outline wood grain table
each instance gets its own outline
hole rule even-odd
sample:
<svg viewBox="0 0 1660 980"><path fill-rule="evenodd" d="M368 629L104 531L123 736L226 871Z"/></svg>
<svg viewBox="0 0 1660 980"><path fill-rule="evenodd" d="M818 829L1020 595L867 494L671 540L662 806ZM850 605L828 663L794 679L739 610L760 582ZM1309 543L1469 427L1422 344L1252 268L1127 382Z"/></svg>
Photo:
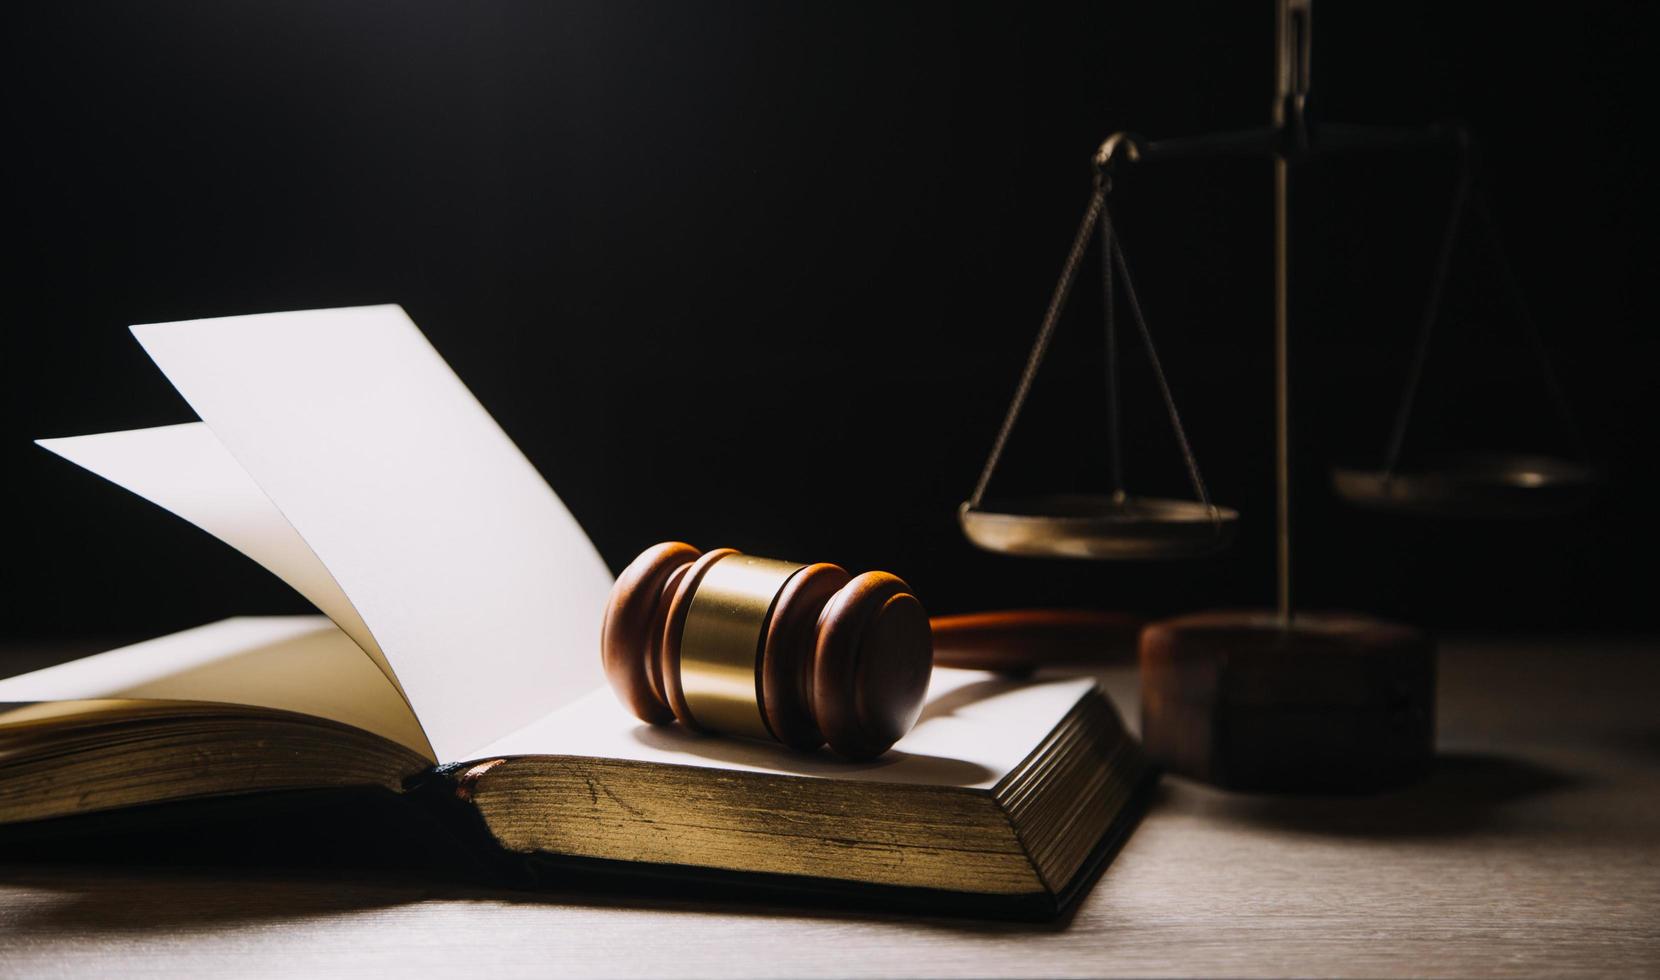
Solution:
<svg viewBox="0 0 1660 980"><path fill-rule="evenodd" d="M424 974L781 976L972 975L1660 975L1660 640L1445 638L1441 666L1441 764L1427 784L1387 796L1357 799L1292 799L1233 796L1167 777L1151 812L1069 921L1040 926L568 894L540 895L473 889L381 872L149 868L137 863L92 867L33 862L0 865L0 973L8 976L230 974L239 976ZM1103 678L1128 719L1134 719L1134 673L1118 670Z"/></svg>

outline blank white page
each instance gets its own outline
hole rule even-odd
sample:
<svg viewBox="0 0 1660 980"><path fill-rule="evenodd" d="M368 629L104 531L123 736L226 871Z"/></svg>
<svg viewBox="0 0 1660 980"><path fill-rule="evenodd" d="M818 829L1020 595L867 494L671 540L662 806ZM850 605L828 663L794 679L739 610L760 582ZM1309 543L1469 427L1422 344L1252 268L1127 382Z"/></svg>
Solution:
<svg viewBox="0 0 1660 980"><path fill-rule="evenodd" d="M1016 681L977 671L935 668L926 702L917 724L887 754L867 762L847 762L826 752L800 753L777 744L741 738L693 733L678 725L650 726L633 717L609 690L601 690L488 747L479 757L550 754L622 759L652 763L736 769L765 773L990 789L1031 754L1095 684L1091 679Z"/></svg>
<svg viewBox="0 0 1660 980"><path fill-rule="evenodd" d="M164 373L325 566L379 643L441 763L469 758L481 748L601 685L597 640L611 576L587 536L549 487L397 305L245 316L138 326L133 332Z"/></svg>
<svg viewBox="0 0 1660 980"><path fill-rule="evenodd" d="M332 576L278 509L202 422L66 438L36 440L41 446L138 495L188 521L246 555L283 580L333 620L370 657L396 687L397 680L373 636Z"/></svg>

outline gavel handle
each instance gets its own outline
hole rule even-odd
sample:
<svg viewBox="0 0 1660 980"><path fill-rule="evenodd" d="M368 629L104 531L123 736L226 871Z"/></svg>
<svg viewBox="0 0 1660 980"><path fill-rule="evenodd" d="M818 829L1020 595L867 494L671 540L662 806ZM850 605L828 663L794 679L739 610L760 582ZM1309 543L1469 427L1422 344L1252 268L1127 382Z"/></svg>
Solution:
<svg viewBox="0 0 1660 980"><path fill-rule="evenodd" d="M935 665L1023 674L1044 665L1106 665L1135 663L1137 642L1143 620L1130 614L1082 610L1028 609L992 611L931 618Z"/></svg>

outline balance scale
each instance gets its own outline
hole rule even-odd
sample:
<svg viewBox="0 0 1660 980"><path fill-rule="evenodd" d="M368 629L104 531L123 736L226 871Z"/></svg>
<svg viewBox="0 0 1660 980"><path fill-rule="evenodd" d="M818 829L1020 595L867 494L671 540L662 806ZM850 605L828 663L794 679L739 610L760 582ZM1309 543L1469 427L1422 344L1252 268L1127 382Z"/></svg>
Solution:
<svg viewBox="0 0 1660 980"><path fill-rule="evenodd" d="M1472 140L1463 125L1399 128L1312 121L1309 115L1312 0L1279 0L1276 21L1276 94L1270 126L1152 142L1122 131L1105 139L1094 156L1094 187L1017 386L974 489L958 510L961 531L979 548L1008 555L1112 560L1202 557L1229 545L1240 515L1210 498L1136 294L1107 203L1118 168L1206 155L1269 156L1274 162L1274 287L1276 602L1274 609L1203 612L1152 624L1141 635L1143 737L1149 750L1173 771L1238 790L1371 791L1410 782L1428 772L1434 747L1434 646L1418 629L1358 614L1297 611L1292 598L1289 375L1291 187L1298 163L1316 154L1418 146L1456 148L1460 173L1413 356L1381 467L1334 467L1331 486L1342 499L1363 508L1420 515L1525 518L1556 514L1582 504L1601 481L1599 470L1584 460L1511 452L1414 459L1403 450L1459 232L1472 202L1520 324L1539 360L1546 390L1570 429L1572 415L1498 236L1478 175ZM1100 494L1052 494L1006 499L988 495L993 476L1044 359L1089 247L1098 238L1104 295L1110 489ZM1194 499L1150 498L1131 493L1125 485L1120 432L1118 291L1147 357L1187 471Z"/></svg>

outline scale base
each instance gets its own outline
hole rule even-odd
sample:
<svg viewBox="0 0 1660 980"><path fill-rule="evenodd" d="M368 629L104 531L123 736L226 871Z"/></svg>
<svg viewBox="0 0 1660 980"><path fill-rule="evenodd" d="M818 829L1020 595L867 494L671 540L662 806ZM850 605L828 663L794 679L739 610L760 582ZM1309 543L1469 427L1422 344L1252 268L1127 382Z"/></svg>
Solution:
<svg viewBox="0 0 1660 980"><path fill-rule="evenodd" d="M1288 624L1271 610L1228 610L1197 613L1151 623L1141 634L1142 736L1146 749L1166 770L1223 788L1242 791L1296 793L1372 793L1412 783L1427 774L1434 760L1435 649L1432 639L1415 628L1348 612L1298 612Z"/></svg>

